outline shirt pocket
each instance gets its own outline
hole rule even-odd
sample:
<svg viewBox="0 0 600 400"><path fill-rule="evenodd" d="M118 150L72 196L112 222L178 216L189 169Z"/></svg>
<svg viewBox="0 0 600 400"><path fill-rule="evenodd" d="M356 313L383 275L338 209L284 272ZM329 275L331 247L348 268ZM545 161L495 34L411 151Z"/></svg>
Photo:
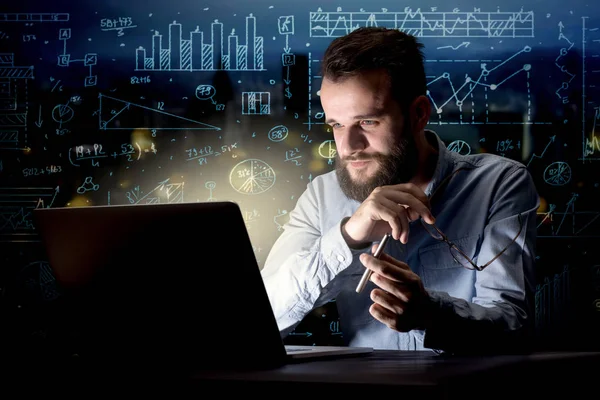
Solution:
<svg viewBox="0 0 600 400"><path fill-rule="evenodd" d="M476 270L470 270L464 267L454 259L447 243L441 241L436 244L420 248L419 253L421 272L421 278L425 287L430 290L446 292L450 295L461 298L468 299L472 293ZM479 235L470 235L455 239L451 239L452 242L476 263L477 247L479 239Z"/></svg>

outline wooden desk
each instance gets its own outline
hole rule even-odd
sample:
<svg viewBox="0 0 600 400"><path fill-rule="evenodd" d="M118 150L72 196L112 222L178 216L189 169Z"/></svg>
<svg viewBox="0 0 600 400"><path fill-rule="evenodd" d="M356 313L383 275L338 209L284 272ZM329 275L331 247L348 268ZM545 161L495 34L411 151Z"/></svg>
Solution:
<svg viewBox="0 0 600 400"><path fill-rule="evenodd" d="M256 394L264 398L290 399L337 398L342 399L365 395L369 398L391 395L390 400L406 400L408 396L419 396L414 399L438 399L483 400L498 399L509 400L525 398L532 400L598 398L598 377L600 373L600 352L542 352L525 355L465 356L437 355L431 352L409 352L376 350L371 355L295 363L269 370L251 371L195 371L187 374L171 373L177 366L161 364L161 368L124 367L121 374L116 373L121 363L119 359L106 363L86 363L48 358L19 358L12 362L5 361L5 371L1 380L4 386L14 386L23 395L74 394L82 398L104 395L131 394L136 398L144 397L176 399L203 398L210 393L218 394L218 398L238 398Z"/></svg>
<svg viewBox="0 0 600 400"><path fill-rule="evenodd" d="M220 396L228 394L261 395L269 394L284 397L310 396L320 398L319 394L332 393L336 396L367 394L378 396L386 394L401 396L414 395L429 398L485 399L494 398L514 399L526 394L534 395L535 399L555 398L560 395L592 392L597 397L596 382L600 367L600 352L552 352L523 355L473 356L455 356L439 355L429 352L377 351L372 354L365 356L290 364L276 369L261 371L214 371L193 373L189 383L190 393L216 389Z"/></svg>

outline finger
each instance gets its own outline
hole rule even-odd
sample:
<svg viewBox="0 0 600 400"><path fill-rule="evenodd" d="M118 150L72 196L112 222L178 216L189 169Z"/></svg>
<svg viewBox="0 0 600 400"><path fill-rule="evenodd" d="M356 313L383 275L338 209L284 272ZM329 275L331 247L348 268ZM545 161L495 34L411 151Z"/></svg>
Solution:
<svg viewBox="0 0 600 400"><path fill-rule="evenodd" d="M409 271L411 271L411 270L408 264L395 258L388 254L384 252L382 252L379 257L379 260L387 262L392 264L402 269ZM372 245L371 254L370 256L374 258L372 255L375 254L376 251L380 244L381 243L376 243Z"/></svg>
<svg viewBox="0 0 600 400"><path fill-rule="evenodd" d="M397 223L392 228L392 237L396 240L400 240L404 244L408 241L408 237L410 229L410 223L407 209L403 206L383 197L379 199L380 204L384 206L391 211L396 213L395 219ZM395 229L396 226L399 226L399 229Z"/></svg>
<svg viewBox="0 0 600 400"><path fill-rule="evenodd" d="M411 208L410 207L406 207L406 210L408 215L409 221L414 221L420 218L420 216L418 212Z"/></svg>
<svg viewBox="0 0 600 400"><path fill-rule="evenodd" d="M382 306L375 303L370 306L369 311L372 316L379 321L385 325L389 328L397 331L401 331L398 328L398 318L397 314L396 314Z"/></svg>
<svg viewBox="0 0 600 400"><path fill-rule="evenodd" d="M380 274L391 280L398 282L410 282L414 281L414 276L418 276L410 270L407 264L393 258L382 253L379 260L372 255L367 253L364 253L359 256L359 259L365 267L371 270L375 273Z"/></svg>
<svg viewBox="0 0 600 400"><path fill-rule="evenodd" d="M430 208L429 198L428 197L421 188L416 185L412 183L404 183L402 184L393 185L393 186L405 192L410 193L413 197L417 199L422 203L428 208Z"/></svg>
<svg viewBox="0 0 600 400"><path fill-rule="evenodd" d="M408 214L406 210L403 205L398 205L399 209L397 218L401 224L402 230L398 239L402 242L400 243L406 244L408 241L408 239L410 227L408 218L409 218Z"/></svg>
<svg viewBox="0 0 600 400"><path fill-rule="evenodd" d="M377 273L373 273L369 279L374 283L381 289L385 291L390 295L403 302L409 302L412 297L412 290L410 285L408 285L401 281L397 281L386 277L382 275Z"/></svg>
<svg viewBox="0 0 600 400"><path fill-rule="evenodd" d="M394 296L387 292L383 290L375 288L371 291L370 296L371 300L376 303L398 315L403 315L406 305L408 301Z"/></svg>
<svg viewBox="0 0 600 400"><path fill-rule="evenodd" d="M373 243L371 250L371 254L375 254L377 250L378 246L379 248L380 243L375 243L374 245ZM385 254L382 251L382 255L381 253L380 258Z"/></svg>
<svg viewBox="0 0 600 400"><path fill-rule="evenodd" d="M419 188L412 184L400 184L383 187L380 191L374 193L378 196L385 197L387 199L410 208L413 212L412 219L416 219L420 215L428 224L434 224L435 219L431 213L430 208L429 200Z"/></svg>
<svg viewBox="0 0 600 400"><path fill-rule="evenodd" d="M383 252L382 252L379 258L381 261L390 263L398 267L407 271L411 271L411 270L408 264L402 261L398 260L390 255Z"/></svg>
<svg viewBox="0 0 600 400"><path fill-rule="evenodd" d="M377 209L377 217L381 220L386 221L392 229L392 237L397 240L398 240L407 228L408 224L406 212L405 210L399 210L404 207L399 207L398 204L385 198L382 197L372 201L375 202Z"/></svg>

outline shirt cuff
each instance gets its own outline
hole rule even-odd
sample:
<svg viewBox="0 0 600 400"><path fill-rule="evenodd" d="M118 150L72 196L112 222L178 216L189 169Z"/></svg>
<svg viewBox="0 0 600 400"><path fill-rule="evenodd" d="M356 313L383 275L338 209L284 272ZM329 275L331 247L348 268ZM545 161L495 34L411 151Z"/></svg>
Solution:
<svg viewBox="0 0 600 400"><path fill-rule="evenodd" d="M431 317L430 324L424 332L423 341L423 347L437 351L442 351L446 350L447 344L452 343L455 339L451 337L453 334L453 329L448 329L451 324L448 320L448 314L451 312L452 304L445 299L449 296L446 293L432 291L429 292Z"/></svg>
<svg viewBox="0 0 600 400"><path fill-rule="evenodd" d="M357 256L371 250L371 244L359 249L354 249L349 247L342 235L342 225L350 218L345 216L339 223L335 225L321 237L321 252L326 264L332 273L336 275L353 264L354 260L360 263Z"/></svg>

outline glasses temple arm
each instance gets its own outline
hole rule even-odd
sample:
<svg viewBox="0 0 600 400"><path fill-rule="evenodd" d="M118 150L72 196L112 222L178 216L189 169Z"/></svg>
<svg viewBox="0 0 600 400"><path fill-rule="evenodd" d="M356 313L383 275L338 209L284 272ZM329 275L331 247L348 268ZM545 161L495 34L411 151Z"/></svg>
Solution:
<svg viewBox="0 0 600 400"><path fill-rule="evenodd" d="M499 253L493 258L484 265L480 267L475 267L479 270L481 270L488 266L504 253L517 239L520 236L523 226L521 214L518 214L518 218L520 226L519 230L517 234L509 244Z"/></svg>

